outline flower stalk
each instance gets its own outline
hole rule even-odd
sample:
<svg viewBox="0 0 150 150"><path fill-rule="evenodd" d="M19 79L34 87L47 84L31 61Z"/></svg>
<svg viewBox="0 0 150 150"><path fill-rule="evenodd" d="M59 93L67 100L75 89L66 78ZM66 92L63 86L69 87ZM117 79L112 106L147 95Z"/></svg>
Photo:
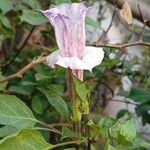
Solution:
<svg viewBox="0 0 150 150"><path fill-rule="evenodd" d="M73 75L71 70L69 69L67 69L66 72L66 76L67 86L68 94L70 98L71 101L72 115L71 117L73 121L73 125L74 131L80 131L80 125L82 114L79 107L80 107L80 103L76 98L75 90L74 87L72 77Z"/></svg>

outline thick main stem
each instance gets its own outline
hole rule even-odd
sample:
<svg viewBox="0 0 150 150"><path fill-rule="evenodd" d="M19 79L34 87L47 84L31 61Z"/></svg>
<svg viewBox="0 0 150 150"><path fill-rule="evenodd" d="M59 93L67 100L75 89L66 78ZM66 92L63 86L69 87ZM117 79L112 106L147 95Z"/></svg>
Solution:
<svg viewBox="0 0 150 150"><path fill-rule="evenodd" d="M79 131L80 127L81 115L82 115L79 109L79 103L81 103L77 100L77 96L76 96L74 87L73 83L72 74L72 70L68 69L67 70L66 78L67 82L68 94L70 98L71 102L72 113L72 117L74 124L74 129L75 131Z"/></svg>

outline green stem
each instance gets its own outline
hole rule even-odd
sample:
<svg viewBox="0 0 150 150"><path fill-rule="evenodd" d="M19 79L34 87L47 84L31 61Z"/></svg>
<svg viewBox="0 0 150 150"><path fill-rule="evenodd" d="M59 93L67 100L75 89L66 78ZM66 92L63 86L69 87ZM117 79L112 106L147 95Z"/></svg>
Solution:
<svg viewBox="0 0 150 150"><path fill-rule="evenodd" d="M61 143L51 146L50 145L50 149L49 150L59 147L67 145L76 144L78 144L79 146L79 144L87 142L86 140L75 140L77 141L72 141Z"/></svg>
<svg viewBox="0 0 150 150"><path fill-rule="evenodd" d="M38 123L47 127L50 129L51 129L51 131L55 132L53 133L61 134L61 132L57 129L50 125L45 123L38 120L37 119L37 123Z"/></svg>
<svg viewBox="0 0 150 150"><path fill-rule="evenodd" d="M34 127L33 129L38 130L50 131L56 133L55 130L54 130L47 128L38 127Z"/></svg>

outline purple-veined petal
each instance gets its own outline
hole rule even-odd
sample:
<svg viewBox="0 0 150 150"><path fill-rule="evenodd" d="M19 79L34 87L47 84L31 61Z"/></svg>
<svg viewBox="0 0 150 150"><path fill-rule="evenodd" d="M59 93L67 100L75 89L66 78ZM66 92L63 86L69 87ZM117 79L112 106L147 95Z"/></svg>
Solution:
<svg viewBox="0 0 150 150"><path fill-rule="evenodd" d="M62 4L53 8L42 12L49 20L52 25L53 25L57 42L59 49L60 50L62 55L68 57L73 57L71 56L82 58L85 48L85 19L87 12L88 9L84 4L80 3L74 3L72 4Z"/></svg>

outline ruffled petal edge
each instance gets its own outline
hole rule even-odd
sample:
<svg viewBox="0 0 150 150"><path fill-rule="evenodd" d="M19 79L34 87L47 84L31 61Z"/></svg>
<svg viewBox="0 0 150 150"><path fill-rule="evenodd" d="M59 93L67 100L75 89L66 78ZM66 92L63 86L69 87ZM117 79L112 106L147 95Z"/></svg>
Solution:
<svg viewBox="0 0 150 150"><path fill-rule="evenodd" d="M102 48L99 48L90 46L86 46L85 49L85 53L83 58L81 59L80 59L77 57L66 57L62 56L59 50L54 52L50 54L47 58L48 65L52 67L53 68L55 68L55 65L58 65L63 67L66 68L81 70L89 70L91 72L94 67L100 64L104 57L104 52Z"/></svg>

